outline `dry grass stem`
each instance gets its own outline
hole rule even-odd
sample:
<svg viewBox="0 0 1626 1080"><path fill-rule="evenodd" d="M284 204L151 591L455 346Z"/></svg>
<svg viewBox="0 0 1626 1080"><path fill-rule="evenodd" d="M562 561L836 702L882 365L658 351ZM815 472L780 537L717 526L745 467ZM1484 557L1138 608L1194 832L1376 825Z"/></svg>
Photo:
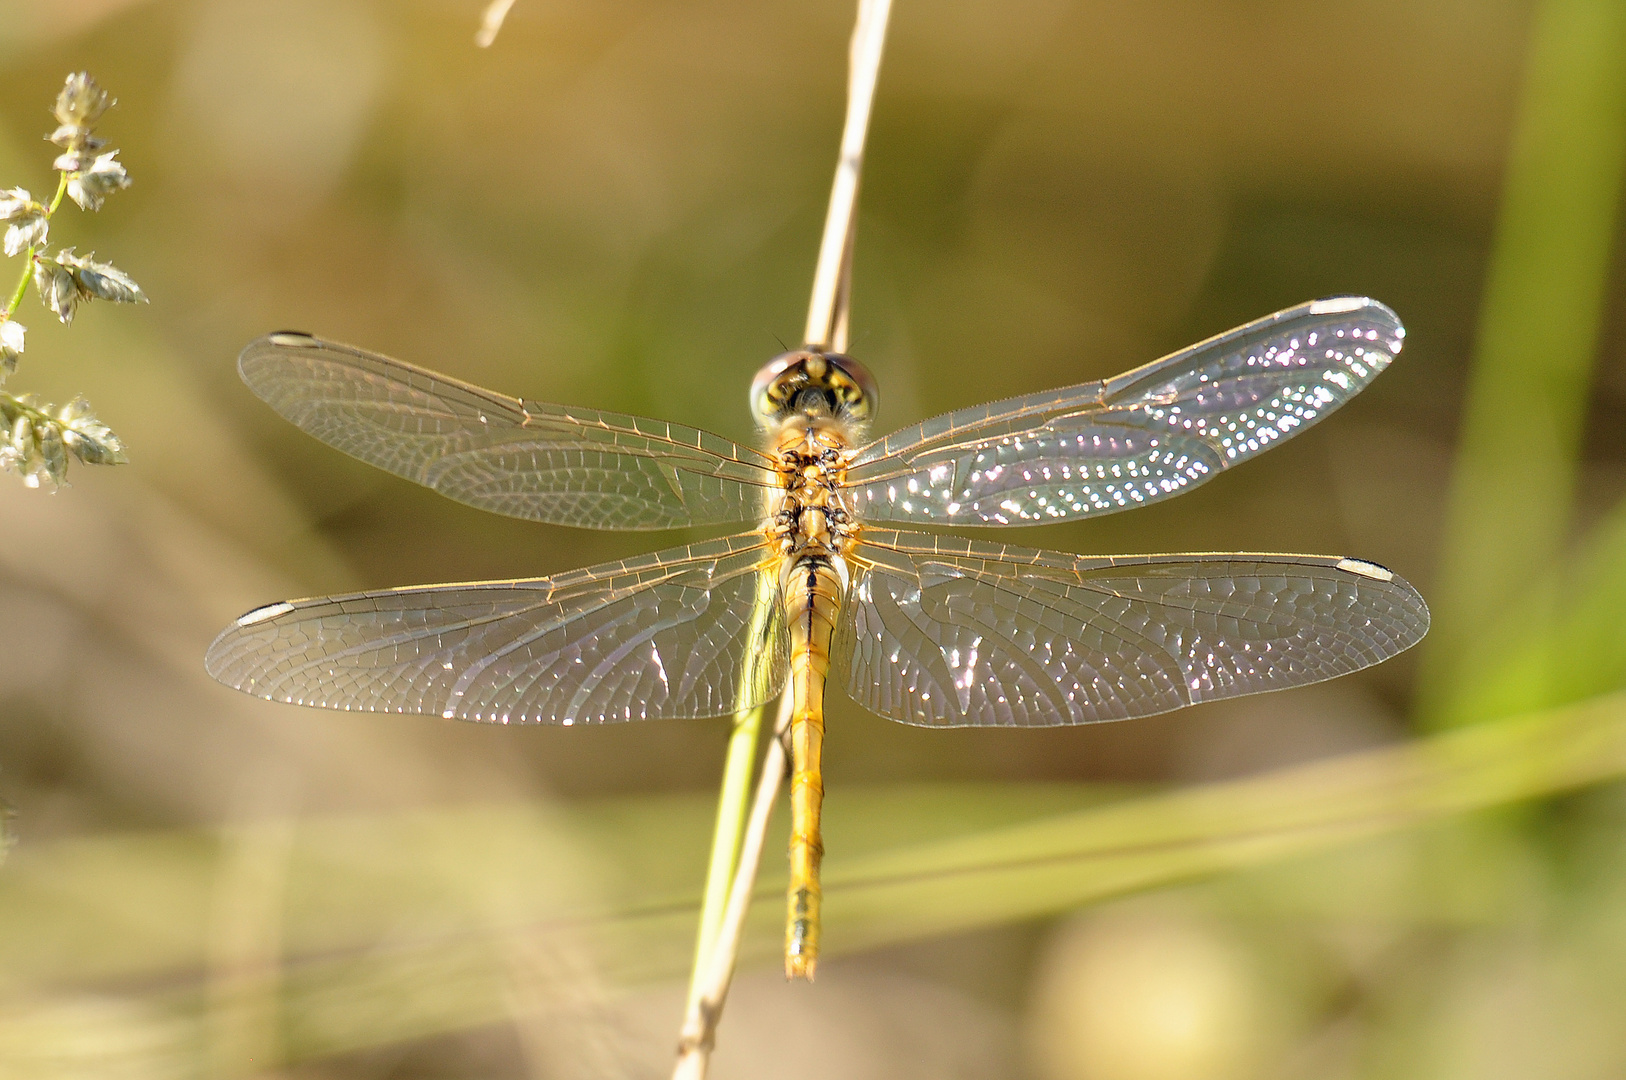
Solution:
<svg viewBox="0 0 1626 1080"><path fill-rule="evenodd" d="M778 719L764 757L722 926L710 955L703 959L695 984L698 992L693 995L681 1030L674 1080L704 1080L717 1026L733 974L744 921L749 905L774 802L785 776L787 761L785 738L792 712L793 698L788 691L781 696Z"/></svg>
<svg viewBox="0 0 1626 1080"><path fill-rule="evenodd" d="M835 178L816 269L805 337L807 345L842 351L848 338L853 248L856 234L856 204L865 143L892 0L860 0L851 43L847 109ZM709 951L702 947L696 959L674 1073L675 1080L700 1080L705 1077L716 1028L735 966L742 927L749 904L772 807L787 764L783 735L788 728L792 701L788 691L782 696L775 736L766 753L730 887L724 918Z"/></svg>
<svg viewBox="0 0 1626 1080"><path fill-rule="evenodd" d="M816 269L804 342L810 347L838 349L845 346L850 271L857 198L866 137L892 0L861 0L850 50L850 69L847 110L834 182Z"/></svg>
<svg viewBox="0 0 1626 1080"><path fill-rule="evenodd" d="M475 36L475 44L481 48L488 48L494 43L515 0L492 0L483 13L480 26Z"/></svg>

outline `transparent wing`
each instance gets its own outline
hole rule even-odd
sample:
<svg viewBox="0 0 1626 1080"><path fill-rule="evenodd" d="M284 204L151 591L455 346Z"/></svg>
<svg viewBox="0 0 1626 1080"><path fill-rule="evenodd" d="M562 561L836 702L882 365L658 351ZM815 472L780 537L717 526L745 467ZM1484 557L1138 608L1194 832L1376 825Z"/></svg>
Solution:
<svg viewBox="0 0 1626 1080"><path fill-rule="evenodd" d="M1084 557L951 538L871 529L865 533L834 661L850 695L867 709L894 720L926 726L1054 726L1145 716L1195 703L1315 683L1382 662L1419 641L1430 620L1424 600L1408 583L1373 563L1319 556L1230 554Z"/></svg>
<svg viewBox="0 0 1626 1080"><path fill-rule="evenodd" d="M715 716L763 703L777 693L786 669L788 644L775 575L762 570L766 553L760 534L747 534L544 578L514 581L430 586L279 603L249 612L221 634L207 652L206 667L216 680L264 699L345 710L416 713L500 723L598 723L641 719Z"/></svg>
<svg viewBox="0 0 1626 1080"><path fill-rule="evenodd" d="M250 388L280 414L316 438L352 456L476 507L519 518L603 529L644 530L753 521L761 518L764 488L776 485L770 462L760 453L696 429L613 413L543 404L506 397L390 358L301 334L277 333L251 342L239 357L239 371Z"/></svg>
<svg viewBox="0 0 1626 1080"><path fill-rule="evenodd" d="M867 520L992 525L1026 524L1104 514L1178 494L1316 422L1363 389L1399 352L1405 331L1393 311L1371 299L1346 297L1308 303L1276 313L1107 381L1035 394L950 413L895 433L860 450L846 476L854 511Z"/></svg>

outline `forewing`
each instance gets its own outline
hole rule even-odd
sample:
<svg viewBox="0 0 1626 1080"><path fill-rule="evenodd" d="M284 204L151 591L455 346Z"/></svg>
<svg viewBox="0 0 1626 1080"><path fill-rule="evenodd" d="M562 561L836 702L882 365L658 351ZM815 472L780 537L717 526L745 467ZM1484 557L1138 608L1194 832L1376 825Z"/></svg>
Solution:
<svg viewBox="0 0 1626 1080"><path fill-rule="evenodd" d="M1298 305L1233 330L1110 380L1021 397L954 412L898 432L859 451L846 477L854 511L867 520L978 525L1019 525L1105 514L1179 494L1316 422L1358 393L1399 353L1405 331L1393 311L1371 299L1344 297Z"/></svg>
<svg viewBox="0 0 1626 1080"><path fill-rule="evenodd" d="M1412 586L1383 568L1357 560L1313 556L1233 554L1083 557L914 533L867 530L854 561L858 567L835 652L836 671L857 703L887 718L923 726L1057 726L1151 715L1196 703L1320 682L1381 662L1420 641L1428 626L1427 606Z"/></svg>
<svg viewBox="0 0 1626 1080"><path fill-rule="evenodd" d="M765 552L760 534L747 534L544 578L516 581L417 587L274 604L246 614L217 638L206 656L207 671L222 683L266 699L345 710L415 713L501 723L598 723L642 719L716 716L760 704L778 692L786 670L788 647L776 577L763 569Z"/></svg>
<svg viewBox="0 0 1626 1080"><path fill-rule="evenodd" d="M301 334L276 333L250 343L238 358L241 377L257 395L301 429L341 451L466 504L517 518L604 529L643 530L745 522L761 517L764 489L775 483L768 460L757 452L696 429L625 415L530 402L507 397L376 354Z"/></svg>

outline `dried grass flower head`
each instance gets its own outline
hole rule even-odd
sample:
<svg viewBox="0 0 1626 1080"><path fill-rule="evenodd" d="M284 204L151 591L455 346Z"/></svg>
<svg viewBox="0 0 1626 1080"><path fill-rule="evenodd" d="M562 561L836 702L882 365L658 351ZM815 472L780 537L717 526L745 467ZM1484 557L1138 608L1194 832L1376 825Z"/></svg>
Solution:
<svg viewBox="0 0 1626 1080"><path fill-rule="evenodd" d="M26 346L26 329L14 316L31 283L42 302L64 325L71 324L81 303L95 299L127 304L146 301L146 295L130 276L111 264L76 254L72 247L50 251L52 217L68 197L83 211L99 211L111 194L130 186L131 178L116 149L104 150L105 143L93 129L115 101L87 72L69 74L51 109L58 127L46 138L62 150L51 164L59 174L55 194L48 200L38 200L22 186L0 191L0 223L6 227L0 245L7 257L22 256L24 262L9 302L0 313L0 381L15 371ZM122 443L79 396L60 409L26 394L16 395L0 389L0 467L20 474L28 487L64 484L70 457L87 464L115 464L126 460Z"/></svg>
<svg viewBox="0 0 1626 1080"><path fill-rule="evenodd" d="M92 134L94 125L114 102L87 72L78 72L68 76L63 88L59 93L52 111L59 125L48 139L66 151L56 160L55 167L63 171L76 171L83 168L104 142Z"/></svg>
<svg viewBox="0 0 1626 1080"><path fill-rule="evenodd" d="M48 237L49 219L47 207L33 199L27 189L13 188L0 193L0 221L7 224L3 242L5 256L12 257L29 248L43 246Z"/></svg>

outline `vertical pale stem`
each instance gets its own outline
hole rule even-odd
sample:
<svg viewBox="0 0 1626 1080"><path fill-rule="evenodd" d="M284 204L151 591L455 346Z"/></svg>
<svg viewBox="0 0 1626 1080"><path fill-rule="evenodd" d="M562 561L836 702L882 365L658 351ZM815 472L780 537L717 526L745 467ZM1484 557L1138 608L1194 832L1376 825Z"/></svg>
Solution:
<svg viewBox="0 0 1626 1080"><path fill-rule="evenodd" d="M763 711L763 706L735 714L733 731L729 742L703 899L697 944L687 1006L693 1011L701 990L701 980L706 961L713 951L724 920L728 898L744 833L751 781Z"/></svg>
<svg viewBox="0 0 1626 1080"><path fill-rule="evenodd" d="M700 979L721 927L747 816L763 708L737 709L726 758L701 913L694 964L687 1007L692 1010L700 990ZM741 693L753 693L773 677L762 665L773 654L772 629L781 622L778 578L770 569L758 572L756 594L747 636L749 643L741 674Z"/></svg>
<svg viewBox="0 0 1626 1080"><path fill-rule="evenodd" d="M828 344L830 351L843 354L848 347L849 337L853 249L855 243L857 218L855 213L849 221L847 244L843 254L842 266L838 288L835 320Z"/></svg>
<svg viewBox="0 0 1626 1080"><path fill-rule="evenodd" d="M1534 14L1523 86L1481 310L1438 579L1429 593L1435 616L1419 685L1419 712L1425 723L1446 724L1464 721L1463 693L1484 675L1478 645L1506 608L1510 588L1518 589L1561 561L1569 537L1584 422L1626 161L1626 7L1617 0L1542 0ZM1543 611L1520 611L1520 619L1541 623Z"/></svg>
<svg viewBox="0 0 1626 1080"><path fill-rule="evenodd" d="M702 914L700 938L673 1080L704 1080L717 1024L733 972L743 921L749 904L772 807L785 773L786 753L783 738L791 716L792 694L781 696L779 720L766 754L742 837L734 822L744 819L745 803L730 792L744 792L761 717L746 728L738 719L728 754ZM837 168L816 270L805 338L808 344L839 351L847 346L852 255L856 226L856 203L864 146L892 0L859 0L857 19L851 42L847 110ZM719 922L711 923L725 878L722 867L731 867L733 875Z"/></svg>
<svg viewBox="0 0 1626 1080"><path fill-rule="evenodd" d="M697 964L695 982L698 993L693 993L680 1034L678 1057L672 1080L704 1080L717 1027L733 974L744 918L748 909L773 805L786 772L787 757L784 739L792 714L793 695L786 691L781 698L778 718L764 760L718 937L710 953Z"/></svg>
<svg viewBox="0 0 1626 1080"><path fill-rule="evenodd" d="M858 17L851 44L847 111L836 172L817 264L804 339L809 347L832 348L837 326L845 324L843 279L850 261L858 190L865 142L892 0L860 0Z"/></svg>

